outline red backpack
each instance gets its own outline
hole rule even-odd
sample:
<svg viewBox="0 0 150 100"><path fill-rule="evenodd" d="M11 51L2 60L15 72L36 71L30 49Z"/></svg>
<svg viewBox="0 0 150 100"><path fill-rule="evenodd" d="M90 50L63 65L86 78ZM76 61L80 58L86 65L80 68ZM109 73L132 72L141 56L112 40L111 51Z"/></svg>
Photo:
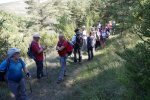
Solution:
<svg viewBox="0 0 150 100"><path fill-rule="evenodd" d="M67 46L66 49L69 57L72 53L73 51L73 46L68 40L67 42Z"/></svg>

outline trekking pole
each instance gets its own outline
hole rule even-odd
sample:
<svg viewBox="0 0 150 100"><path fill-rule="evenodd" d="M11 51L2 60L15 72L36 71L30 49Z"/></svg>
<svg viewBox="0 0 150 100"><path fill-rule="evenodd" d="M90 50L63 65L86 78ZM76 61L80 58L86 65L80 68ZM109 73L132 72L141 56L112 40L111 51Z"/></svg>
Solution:
<svg viewBox="0 0 150 100"><path fill-rule="evenodd" d="M47 60L46 56L46 52L44 52L45 60L45 66L47 79L48 79L48 73L47 69L48 71L47 67L47 63L46 60L47 62L46 58Z"/></svg>
<svg viewBox="0 0 150 100"><path fill-rule="evenodd" d="M28 80L30 92L32 93L32 89L31 80L30 82L31 77L28 77L27 80Z"/></svg>

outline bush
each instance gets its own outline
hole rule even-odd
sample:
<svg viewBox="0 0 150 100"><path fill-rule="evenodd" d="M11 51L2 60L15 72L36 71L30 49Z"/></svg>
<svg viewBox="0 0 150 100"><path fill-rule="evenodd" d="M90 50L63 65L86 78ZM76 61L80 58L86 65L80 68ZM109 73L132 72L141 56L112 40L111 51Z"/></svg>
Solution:
<svg viewBox="0 0 150 100"><path fill-rule="evenodd" d="M127 75L129 79L132 83L132 85L134 90L135 96L136 94L137 99L141 97L147 99L145 98L150 96L149 92L150 94L150 46L148 44L140 43L138 44L137 44L135 48L131 49L129 49L125 50L125 52L121 54L120 52L119 55L126 61L125 66L127 70Z"/></svg>

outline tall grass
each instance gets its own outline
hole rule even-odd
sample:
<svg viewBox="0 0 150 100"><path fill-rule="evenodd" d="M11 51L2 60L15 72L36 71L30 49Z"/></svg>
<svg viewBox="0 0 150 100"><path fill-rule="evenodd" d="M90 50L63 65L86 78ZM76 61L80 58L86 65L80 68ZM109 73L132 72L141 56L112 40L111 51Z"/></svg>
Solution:
<svg viewBox="0 0 150 100"><path fill-rule="evenodd" d="M133 91L128 92L127 86L129 86L129 84L127 85L127 84L129 80L127 77L126 73L126 69L124 63L126 61L116 54L116 52L120 51L122 52L125 50L120 42L120 37L117 35L107 41L107 45L105 49L97 50L99 51L95 53L95 57L94 58L91 62L85 63L82 67L86 68L82 70L76 77L75 82L73 86L72 91L69 95L66 96L65 100L110 100L132 100L132 96L127 93L131 93ZM136 36L128 33L129 34L124 35L123 38L125 41L125 46L126 44L128 48L133 48L139 40L140 39Z"/></svg>

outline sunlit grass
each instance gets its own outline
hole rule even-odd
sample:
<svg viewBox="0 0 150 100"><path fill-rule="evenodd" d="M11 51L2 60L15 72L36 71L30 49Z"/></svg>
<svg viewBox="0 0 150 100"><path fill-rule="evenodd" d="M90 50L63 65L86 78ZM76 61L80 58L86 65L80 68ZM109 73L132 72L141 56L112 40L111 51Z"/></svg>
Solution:
<svg viewBox="0 0 150 100"><path fill-rule="evenodd" d="M73 76L71 80L67 81L72 83L65 83L70 85L66 86L73 92L70 92L67 96L65 100L126 100L123 98L127 98L127 95L124 93L128 92L122 83L126 83L127 80L123 80L127 77L123 76L125 75L125 71L123 63L125 61L119 57L116 53L117 52L123 52L123 48L122 44L118 43L120 42L120 37L116 35L116 36L111 37L107 42L106 46L104 49L100 49L95 52L95 56L94 59L88 62L87 61L80 65L81 64L77 65L74 64L72 59L68 58L68 66L69 64L68 69L73 72L69 74L75 75L77 76ZM53 77L53 79L57 79L57 73L59 73L59 61L56 56L58 56L56 52L53 53L49 55L49 52L47 55L48 57L47 62L50 74L52 72L54 76L50 76L50 79L46 80L41 83L38 83L37 80L33 79L32 82L34 84L33 87L35 93L40 93L42 92L37 92L42 85L46 85L49 89L50 85L54 83L51 79ZM131 48L135 46L135 44L140 40L136 37L133 37L129 35L126 35L122 38L125 39L125 45L129 48ZM5 87L1 89L0 94L0 95L7 94L5 95L4 96L5 100L10 97L9 94L9 90ZM36 74L35 69L36 69L35 64L29 66L29 68L31 72L35 72L32 74ZM43 91L49 92L52 90L44 90L44 88L40 89ZM87 59L87 55L84 55L83 58L85 60ZM79 73L75 74L74 74L77 70L78 72ZM54 72L51 71L56 71ZM45 94L40 94L43 95Z"/></svg>
<svg viewBox="0 0 150 100"><path fill-rule="evenodd" d="M85 69L80 72L76 77L74 85L73 92L71 96L74 96L75 99L72 100L74 100L78 99L79 100L127 100L124 98L127 98L126 91L127 91L122 82L128 81L124 79L127 78L124 76L125 71L123 62L125 61L119 57L119 56L115 53L120 51L122 52L124 50L123 45L120 41L120 37L117 35L112 37L111 38L107 43L107 46L103 49L98 50L95 54L95 58L90 62L84 65ZM123 40L125 40L124 42L127 48L131 48L135 46L138 43L139 39L138 37L132 34L131 35L129 34L123 36Z"/></svg>

